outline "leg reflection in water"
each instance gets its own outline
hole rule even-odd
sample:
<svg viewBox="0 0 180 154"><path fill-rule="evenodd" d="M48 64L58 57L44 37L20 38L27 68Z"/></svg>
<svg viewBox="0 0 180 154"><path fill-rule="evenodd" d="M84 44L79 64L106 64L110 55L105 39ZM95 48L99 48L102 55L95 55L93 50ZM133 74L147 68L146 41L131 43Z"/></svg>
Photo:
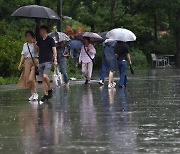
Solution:
<svg viewBox="0 0 180 154"><path fill-rule="evenodd" d="M24 150L24 153L38 153L43 154L50 153L54 153L54 149L52 148L47 148L49 147L53 145L54 145L54 134L51 123L52 123L52 110L51 103L46 103L41 106L38 105L38 102L31 102L30 107L28 110L22 111L19 113L19 117L21 132L21 137Z"/></svg>
<svg viewBox="0 0 180 154"><path fill-rule="evenodd" d="M127 98L127 91L124 89L120 89L119 93L120 99L121 110L124 112L128 112Z"/></svg>
<svg viewBox="0 0 180 154"><path fill-rule="evenodd" d="M82 105L80 107L80 118L82 133L82 135L88 138L96 138L97 136L97 122L96 113L96 109L94 105L93 97L92 92L90 86L88 86L83 90L82 99Z"/></svg>
<svg viewBox="0 0 180 154"><path fill-rule="evenodd" d="M70 131L69 122L68 108L68 98L69 90L66 86L64 89L60 88L57 88L56 91L56 103L54 115L54 124L55 140L55 145L59 145L60 141L62 143L66 141Z"/></svg>
<svg viewBox="0 0 180 154"><path fill-rule="evenodd" d="M38 109L37 111L38 105L38 101L34 101L36 102L31 102L31 106L28 110L22 111L19 112L18 117L19 115L20 131L21 137L24 153L37 153L38 149L39 141L39 137L37 133L38 119Z"/></svg>

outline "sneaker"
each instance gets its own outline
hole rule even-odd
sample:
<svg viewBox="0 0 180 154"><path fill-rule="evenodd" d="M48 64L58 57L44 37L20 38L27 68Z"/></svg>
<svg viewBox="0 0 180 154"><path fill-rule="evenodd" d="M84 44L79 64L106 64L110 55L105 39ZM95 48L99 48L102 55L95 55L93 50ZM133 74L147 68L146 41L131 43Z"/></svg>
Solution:
<svg viewBox="0 0 180 154"><path fill-rule="evenodd" d="M44 95L41 99L42 103L43 102L49 99L48 95Z"/></svg>
<svg viewBox="0 0 180 154"><path fill-rule="evenodd" d="M113 86L115 87L116 86L116 82L113 82Z"/></svg>
<svg viewBox="0 0 180 154"><path fill-rule="evenodd" d="M108 87L109 89L114 88L115 88L115 84L112 84L112 83L108 85Z"/></svg>
<svg viewBox="0 0 180 154"><path fill-rule="evenodd" d="M84 84L87 85L89 84L89 80L86 80Z"/></svg>
<svg viewBox="0 0 180 154"><path fill-rule="evenodd" d="M32 94L32 96L27 100L29 101L33 101L34 99L34 94Z"/></svg>
<svg viewBox="0 0 180 154"><path fill-rule="evenodd" d="M52 90L48 90L48 97L49 99L53 97L53 90L51 89Z"/></svg>
<svg viewBox="0 0 180 154"><path fill-rule="evenodd" d="M99 82L100 85L104 85L104 83L101 79Z"/></svg>
<svg viewBox="0 0 180 154"><path fill-rule="evenodd" d="M39 94L35 93L27 100L29 101L33 101L38 100L38 95Z"/></svg>
<svg viewBox="0 0 180 154"><path fill-rule="evenodd" d="M36 93L34 93L34 100L38 100L38 94Z"/></svg>

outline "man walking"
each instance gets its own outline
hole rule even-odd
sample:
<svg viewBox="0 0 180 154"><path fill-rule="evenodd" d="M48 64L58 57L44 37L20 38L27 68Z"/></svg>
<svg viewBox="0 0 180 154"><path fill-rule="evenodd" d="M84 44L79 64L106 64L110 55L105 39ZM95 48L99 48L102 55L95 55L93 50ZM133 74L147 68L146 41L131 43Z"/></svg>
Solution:
<svg viewBox="0 0 180 154"><path fill-rule="evenodd" d="M45 26L41 26L39 32L40 37L37 40L37 44L39 48L39 72L41 77L42 75L42 82L44 91L44 95L41 100L42 101L48 100L49 99L53 97L53 92L51 88L50 80L48 75L49 75L53 61L54 59L54 64L56 68L57 64L57 54L56 47L54 39L49 36L48 35L48 28Z"/></svg>

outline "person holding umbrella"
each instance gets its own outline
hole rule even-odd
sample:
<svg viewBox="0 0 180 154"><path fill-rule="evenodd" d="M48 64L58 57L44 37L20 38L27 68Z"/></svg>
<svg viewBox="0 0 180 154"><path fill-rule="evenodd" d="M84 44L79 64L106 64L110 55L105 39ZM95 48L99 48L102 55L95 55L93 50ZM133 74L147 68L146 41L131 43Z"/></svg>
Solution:
<svg viewBox="0 0 180 154"><path fill-rule="evenodd" d="M65 84L68 86L69 84L68 85L69 81L68 76L66 69L67 65L67 60L65 60L69 57L69 53L67 47L65 47L65 41L69 41L71 40L65 33L61 32L53 32L48 35L53 38L55 42L56 44L57 42L57 49L56 47L57 53L57 57L59 69L59 71L60 69L64 77Z"/></svg>
<svg viewBox="0 0 180 154"><path fill-rule="evenodd" d="M103 49L102 60L103 66L104 68L102 70L101 79L99 83L101 83L101 81L103 85L103 82L105 76L106 68L109 72L109 79L108 88L115 88L116 84L114 81L114 77L113 77L116 70L116 65L117 67L115 52L114 50L116 45L116 41L115 41L111 38L107 39L103 42Z"/></svg>
<svg viewBox="0 0 180 154"><path fill-rule="evenodd" d="M121 88L126 87L127 82L127 78L126 71L128 60L130 64L131 73L134 74L134 70L132 68L132 64L129 52L128 51L128 47L126 43L124 42L135 41L136 39L136 38L135 34L131 31L127 29L123 28L116 28L114 29L113 29L107 33L106 37L110 38L110 37L117 41L116 47L115 48L115 52L117 55L117 61L120 74L119 87Z"/></svg>
<svg viewBox="0 0 180 154"><path fill-rule="evenodd" d="M115 48L115 51L117 55L117 61L120 75L119 86L121 88L126 87L127 83L127 77L126 72L128 61L130 65L132 65L131 58L129 53L127 44L126 43L122 41L118 41Z"/></svg>
<svg viewBox="0 0 180 154"><path fill-rule="evenodd" d="M73 58L76 65L77 67L78 65L80 52L81 50L81 48L83 44L80 40L71 40L68 44L69 48L71 49L71 53L70 54L72 58Z"/></svg>
<svg viewBox="0 0 180 154"><path fill-rule="evenodd" d="M67 64L67 59L69 56L68 48L64 46L66 45L65 44L64 41L62 41L58 43L57 52L59 71L60 69L64 77L64 81L67 86L68 86L69 81L67 71L66 72Z"/></svg>
<svg viewBox="0 0 180 154"><path fill-rule="evenodd" d="M86 85L89 84L91 79L93 67L93 61L95 57L96 51L96 50L92 44L90 44L90 39L91 41L90 37L88 37L84 36L83 39L84 45L82 46L79 58L79 64L83 63L82 64L82 72L83 74L86 79L85 83Z"/></svg>
<svg viewBox="0 0 180 154"><path fill-rule="evenodd" d="M22 68L23 64L24 64L23 72L22 73L18 83L18 87L23 88L29 88L32 96L27 100L30 101L38 100L38 95L36 90L37 88L37 80L35 74L35 67L34 65L38 66L38 47L35 43L35 34L31 31L26 31L25 35L26 39L26 43L23 45L23 49L21 55L21 59L18 68L19 72Z"/></svg>
<svg viewBox="0 0 180 154"><path fill-rule="evenodd" d="M37 44L39 48L39 72L41 77L42 75L42 80L44 91L44 95L41 100L43 102L53 97L53 93L50 82L49 76L48 76L50 72L53 61L54 59L54 64L56 68L58 64L57 61L57 56L56 45L54 39L52 37L48 36L48 30L47 26L41 26L39 30L39 34L40 36L37 40Z"/></svg>

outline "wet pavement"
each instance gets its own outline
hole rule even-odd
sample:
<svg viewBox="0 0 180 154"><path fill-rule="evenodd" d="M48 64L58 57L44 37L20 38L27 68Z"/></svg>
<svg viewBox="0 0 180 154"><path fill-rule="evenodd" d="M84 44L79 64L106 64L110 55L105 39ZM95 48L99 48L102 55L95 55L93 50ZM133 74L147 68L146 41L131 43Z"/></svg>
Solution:
<svg viewBox="0 0 180 154"><path fill-rule="evenodd" d="M145 153L160 154L158 153L167 154L180 153L180 70L150 70L152 71L137 72L135 76L130 76L128 86L126 90L117 88L109 90L105 87L100 87L97 83L93 83L89 86L85 86L80 83L71 85L69 90L63 87L59 89L57 88L54 94L54 98L48 102L40 105L37 101L29 103L25 100L29 97L29 90L16 90L13 85L11 90L7 90L12 86L0 86L0 154L78 154L132 154ZM38 93L42 95L42 90Z"/></svg>

